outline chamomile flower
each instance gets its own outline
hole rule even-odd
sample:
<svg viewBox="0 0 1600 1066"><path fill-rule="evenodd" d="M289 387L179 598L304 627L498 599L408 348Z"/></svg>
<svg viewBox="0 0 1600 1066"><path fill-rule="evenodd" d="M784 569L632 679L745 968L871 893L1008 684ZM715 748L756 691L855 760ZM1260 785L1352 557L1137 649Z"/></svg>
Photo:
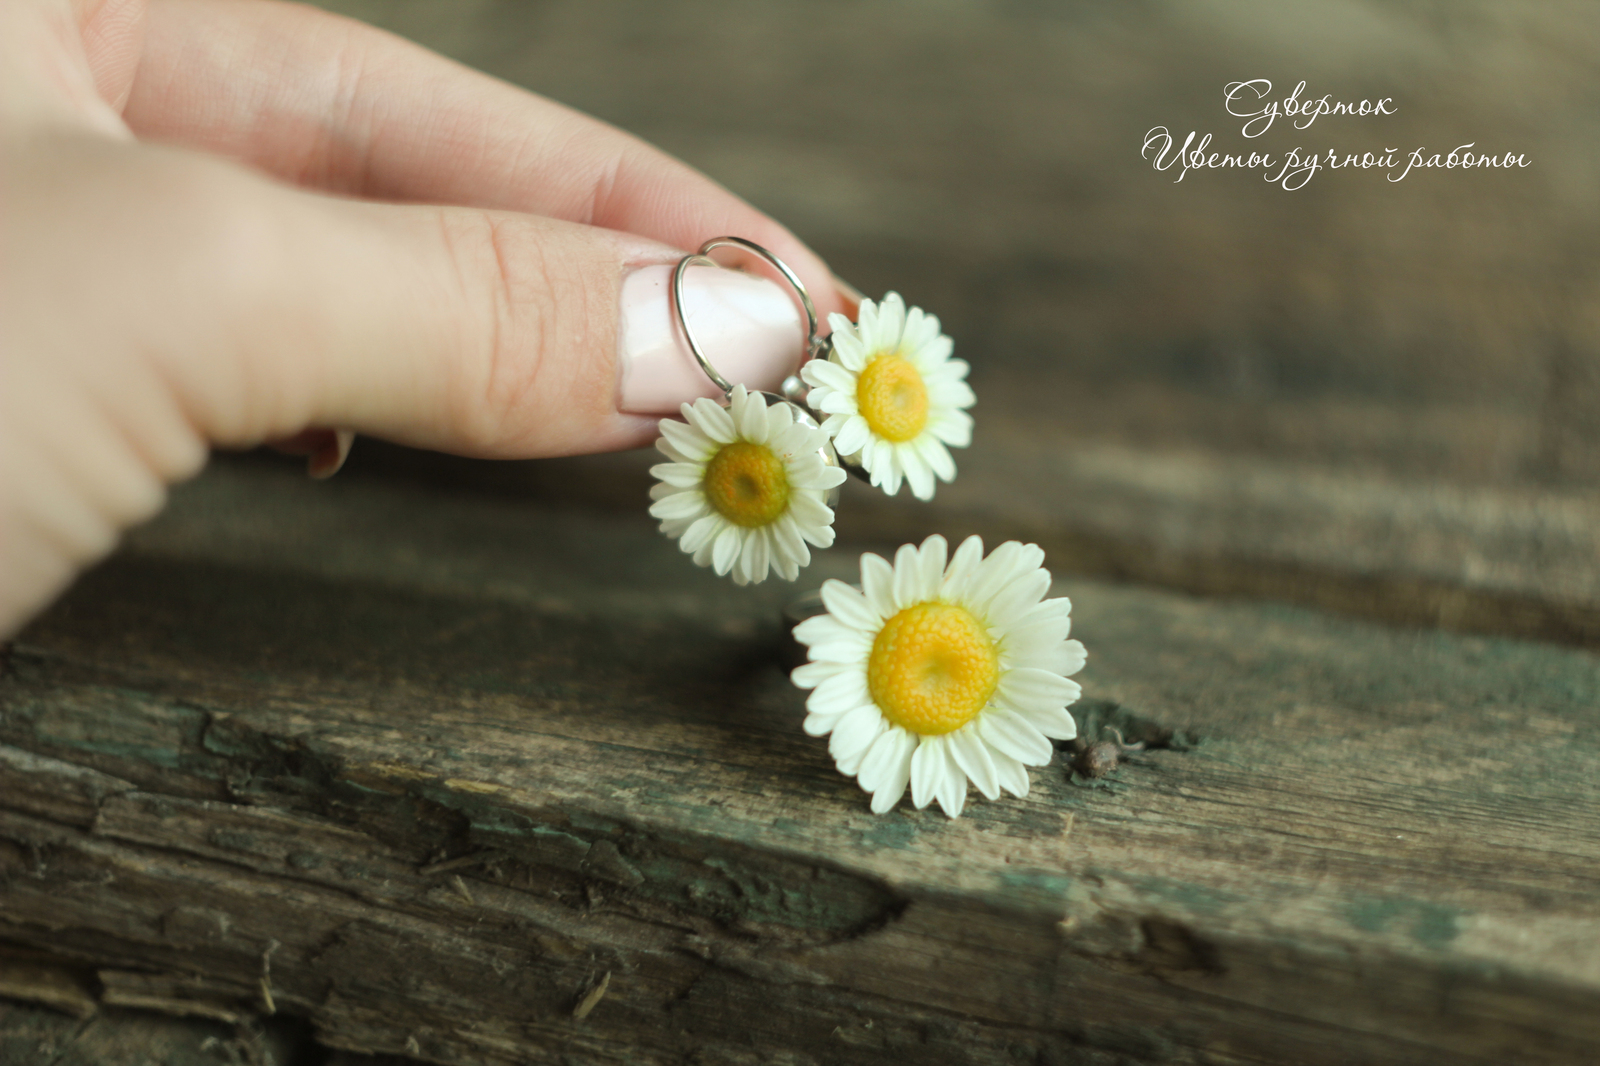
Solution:
<svg viewBox="0 0 1600 1066"><path fill-rule="evenodd" d="M719 575L731 573L736 584L761 583L771 570L790 581L811 561L807 543L824 549L834 543L833 512L826 502L826 493L846 479L845 471L824 461L821 451L827 441L822 429L795 420L795 408L785 403L768 404L760 393L749 393L742 384L733 389L727 409L707 397L681 407L686 422L663 419L657 448L672 461L650 468L661 483L652 487L650 515L661 520L661 532L676 539L697 565L712 566Z"/></svg>
<svg viewBox="0 0 1600 1066"><path fill-rule="evenodd" d="M899 294L890 292L879 305L868 299L861 302L858 324L838 314L829 315L833 346L829 360L813 359L802 368L801 377L812 389L807 401L812 409L830 415L823 423L841 457L865 467L872 484L896 495L903 478L918 499L932 499L936 476L948 483L956 474L949 447L965 447L970 443L972 419L965 411L976 399L965 379L970 367L965 361L951 358L952 341L941 333L938 319L914 306L908 310Z"/></svg>
<svg viewBox="0 0 1600 1066"><path fill-rule="evenodd" d="M963 811L969 780L988 799L997 799L1002 789L1023 798L1030 788L1026 767L1047 764L1053 755L1052 739L1073 739L1077 725L1066 707L1080 695L1079 685L1068 678L1086 662L1082 643L1069 639L1070 603L1066 598L1044 599L1051 582L1038 546L1006 541L985 559L980 537L969 537L947 562L947 542L936 534L918 546L901 546L892 565L877 555L863 555L861 589L835 579L822 585L826 612L797 625L794 637L808 647L810 661L792 672L794 684L811 690L803 729L812 736L827 735L838 769L871 793L873 813L890 811L908 787L919 810L935 799L951 819Z"/></svg>

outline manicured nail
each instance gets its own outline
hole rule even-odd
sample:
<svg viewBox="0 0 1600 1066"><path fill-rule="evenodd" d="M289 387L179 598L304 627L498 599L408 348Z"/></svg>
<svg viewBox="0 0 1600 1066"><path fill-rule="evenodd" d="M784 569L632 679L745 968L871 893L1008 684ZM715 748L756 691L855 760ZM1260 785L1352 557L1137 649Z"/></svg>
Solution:
<svg viewBox="0 0 1600 1066"><path fill-rule="evenodd" d="M685 311L693 335L710 362L729 382L774 392L797 367L803 350L801 311L784 287L758 276L729 269L696 266L687 271L683 287ZM682 336L671 302L672 264L638 267L622 280L621 317L618 337L620 373L619 411L635 414L676 414L680 404L703 396L715 398L724 395L700 369Z"/></svg>
<svg viewBox="0 0 1600 1066"><path fill-rule="evenodd" d="M315 479L323 479L330 478L342 468L350 452L355 434L350 430L341 429L333 431L325 431L326 435L309 457L308 464L308 474Z"/></svg>
<svg viewBox="0 0 1600 1066"><path fill-rule="evenodd" d="M350 451L355 435L353 431L312 428L303 431L293 437L268 442L269 446L286 455L306 457L308 473L312 478L325 479L334 475L343 465Z"/></svg>

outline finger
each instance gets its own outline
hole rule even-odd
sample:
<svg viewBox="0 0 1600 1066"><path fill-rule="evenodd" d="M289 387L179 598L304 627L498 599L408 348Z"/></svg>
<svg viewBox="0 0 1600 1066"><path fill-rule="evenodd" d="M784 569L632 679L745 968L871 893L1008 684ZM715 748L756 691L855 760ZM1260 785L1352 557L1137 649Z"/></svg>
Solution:
<svg viewBox="0 0 1600 1066"><path fill-rule="evenodd" d="M296 183L377 199L442 203L527 212L634 233L680 248L694 248L710 237L734 234L763 244L791 265L807 285L822 317L845 308L823 263L786 229L699 173L639 140L579 113L474 71L371 27L311 9L254 0L155 0L140 68L125 114L136 133L226 154Z"/></svg>
<svg viewBox="0 0 1600 1066"><path fill-rule="evenodd" d="M214 444L246 445L293 436L310 427L340 427L421 447L485 457L529 457L637 446L654 437L656 419L620 413L618 339L622 280L633 267L670 262L678 251L630 235L533 216L464 208L368 204L305 193L205 157L82 138L50 160L47 173L18 172L18 188L36 190L17 217L15 238L31 265L15 277L16 307L49 306L70 291L95 295L81 314L54 327L81 353L128 351L153 362L156 377L171 384L186 422ZM84 380L93 379L95 360L84 355ZM66 228L50 221L71 217L80 223Z"/></svg>

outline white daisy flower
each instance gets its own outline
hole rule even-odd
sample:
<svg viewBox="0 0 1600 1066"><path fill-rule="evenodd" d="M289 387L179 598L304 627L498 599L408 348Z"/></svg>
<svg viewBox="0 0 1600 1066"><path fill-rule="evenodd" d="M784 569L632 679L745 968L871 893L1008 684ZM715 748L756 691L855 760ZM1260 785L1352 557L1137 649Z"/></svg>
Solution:
<svg viewBox="0 0 1600 1066"><path fill-rule="evenodd" d="M729 395L731 405L726 409L707 397L681 407L686 423L663 418L657 448L672 461L650 468L661 483L652 487L650 515L661 520L660 531L677 540L698 566L711 565L720 576L732 572L736 584L762 583L770 569L791 582L810 561L808 543L823 549L834 543L833 512L826 502L827 493L846 479L845 471L824 461L827 436L819 427L795 421L796 408L784 402L768 406L765 398L738 385Z"/></svg>
<svg viewBox="0 0 1600 1066"><path fill-rule="evenodd" d="M863 299L857 324L838 314L830 315L832 352L828 360L812 359L804 365L799 376L813 388L806 401L813 410L830 415L823 423L842 459L865 467L872 483L895 495L904 477L917 499L932 499L936 476L949 483L955 476L955 465L947 447L966 447L971 441L972 418L963 410L975 403L975 395L964 380L970 368L965 361L951 358L952 340L941 333L938 318L912 306L908 311L900 295L890 292L880 304Z"/></svg>
<svg viewBox="0 0 1600 1066"><path fill-rule="evenodd" d="M794 684L811 690L803 729L813 737L831 734L829 749L841 771L871 793L874 814L891 810L909 785L917 809L935 799L951 819L962 813L969 781L990 800L1005 790L1020 798L1029 792L1027 766L1045 765L1053 755L1052 739L1073 739L1077 727L1066 707L1080 696L1080 685L1067 678L1085 664L1085 650L1078 640L1069 640L1070 604L1067 598L1044 599L1051 581L1038 546L1006 541L985 559L980 537L967 538L946 565L947 541L935 534L920 546L901 546L892 565L874 554L863 555L861 589L833 579L821 587L826 612L796 626L794 637L808 646L811 661L792 671Z"/></svg>

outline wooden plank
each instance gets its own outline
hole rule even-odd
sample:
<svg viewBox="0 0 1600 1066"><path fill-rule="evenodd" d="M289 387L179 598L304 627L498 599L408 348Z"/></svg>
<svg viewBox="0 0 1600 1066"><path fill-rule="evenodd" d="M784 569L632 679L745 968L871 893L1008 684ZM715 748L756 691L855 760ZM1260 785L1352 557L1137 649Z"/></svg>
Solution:
<svg viewBox="0 0 1600 1066"><path fill-rule="evenodd" d="M0 1062L22 1066L301 1066L315 1062L299 1028L281 1023L237 1029L210 1023L116 1009L104 1010L91 1019L77 1019L68 1014L0 999Z"/></svg>
<svg viewBox="0 0 1600 1066"><path fill-rule="evenodd" d="M1028 800L975 804L961 820L903 809L878 818L800 727L802 697L784 678L779 583L741 590L692 567L648 522L544 500L436 490L359 477L318 486L270 464L222 463L176 495L172 509L21 637L0 688L6 786L0 793L0 937L78 965L183 978L191 994L257 1012L266 953L277 1010L310 1017L327 1045L468 1064L567 1055L572 1062L753 1061L782 1054L797 1062L1215 1061L1564 1063L1600 1055L1600 729L1600 665L1591 654L1536 644L1387 629L1281 607L1211 602L1088 581L1065 581L1090 658L1084 711L1133 731L1171 729L1204 738L1194 749L1146 752L1096 789L1072 785L1062 762L1035 773ZM849 574L848 552L824 553L807 578ZM572 1013L608 971L607 994L581 1021Z"/></svg>

